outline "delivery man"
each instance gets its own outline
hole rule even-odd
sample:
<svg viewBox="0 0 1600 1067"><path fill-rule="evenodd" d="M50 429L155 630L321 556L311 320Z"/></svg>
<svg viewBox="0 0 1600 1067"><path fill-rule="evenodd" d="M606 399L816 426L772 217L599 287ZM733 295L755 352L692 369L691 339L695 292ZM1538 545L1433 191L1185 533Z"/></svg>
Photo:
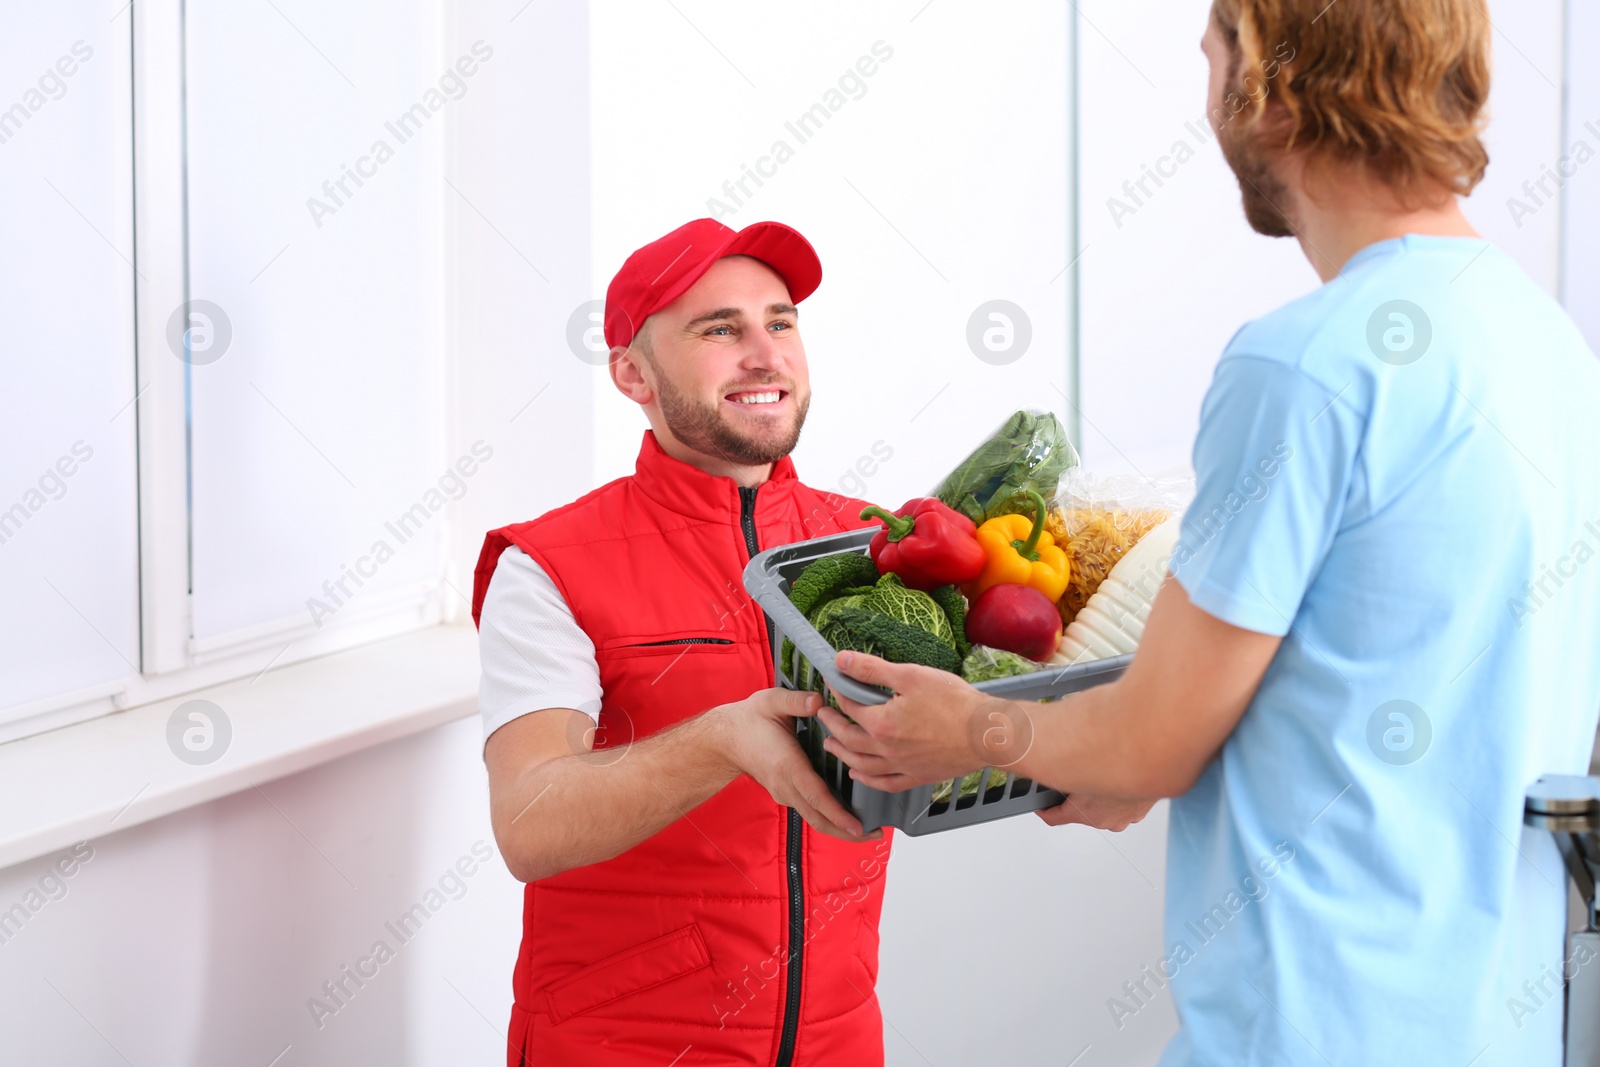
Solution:
<svg viewBox="0 0 1600 1067"><path fill-rule="evenodd" d="M476 571L472 613L480 633L486 749L494 833L511 872L526 885L523 938L516 968L507 1062L514 1067L666 1067L670 1064L881 1065L882 1025L874 990L888 830L867 834L812 770L794 735L794 716L814 714L820 698L775 688L770 630L741 584L743 567L761 549L861 527L863 502L806 487L790 461L810 402L808 370L795 307L821 283L821 266L809 242L789 227L765 221L737 231L700 218L633 252L608 287L603 325L614 383L649 418L634 472L538 518L489 532Z"/></svg>
<svg viewBox="0 0 1600 1067"><path fill-rule="evenodd" d="M1170 796L1164 953L1134 990L1107 990L1110 1016L1120 1022L1169 985L1181 1024L1162 1065L1560 1067L1566 879L1550 834L1521 829L1525 789L1543 773L1585 774L1600 701L1600 367L1567 314L1505 254L1475 234L1457 204L1480 180L1488 160L1477 136L1488 91L1490 24L1479 0L1216 0L1202 45L1211 67L1209 110L1253 228L1266 235L1295 237L1324 285L1237 332L1216 366L1193 451L1198 489L1133 663L1119 681L1046 705L988 701L953 675L841 652L840 669L898 692L886 705L822 712L834 750L866 785L896 790L999 764L1073 794L1141 807Z"/></svg>

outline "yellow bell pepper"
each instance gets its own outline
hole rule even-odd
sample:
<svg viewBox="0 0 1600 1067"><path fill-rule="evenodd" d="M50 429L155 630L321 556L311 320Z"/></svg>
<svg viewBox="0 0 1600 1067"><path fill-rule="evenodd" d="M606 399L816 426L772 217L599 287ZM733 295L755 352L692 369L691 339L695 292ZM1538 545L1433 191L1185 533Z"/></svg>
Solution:
<svg viewBox="0 0 1600 1067"><path fill-rule="evenodd" d="M1026 514L1006 514L989 519L978 528L977 538L986 555L986 565L979 577L961 587L969 601L996 584L1021 584L1037 589L1054 604L1064 593L1070 577L1070 560L1045 529L1046 505L1038 492L1030 490L1026 493L1034 506L1034 517L1030 520Z"/></svg>

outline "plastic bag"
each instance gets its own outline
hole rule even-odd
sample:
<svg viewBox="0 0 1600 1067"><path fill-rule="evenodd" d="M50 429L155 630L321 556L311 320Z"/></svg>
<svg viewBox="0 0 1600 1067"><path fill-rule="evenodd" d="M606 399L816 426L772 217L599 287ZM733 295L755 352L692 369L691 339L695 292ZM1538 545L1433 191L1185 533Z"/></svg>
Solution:
<svg viewBox="0 0 1600 1067"><path fill-rule="evenodd" d="M961 798L976 795L982 782L983 769L965 774L960 781L959 792L955 790L955 779L947 780L935 786L930 798L932 803L948 802L952 800L952 793ZM991 772L988 789L995 789L1009 784L1011 773L996 769Z"/></svg>
<svg viewBox="0 0 1600 1067"><path fill-rule="evenodd" d="M1017 495L1034 488L1047 501L1056 495L1063 472L1078 465L1079 457L1055 414L1026 409L1017 411L969 455L930 494L980 525L988 518L1015 510L1027 510L1026 500Z"/></svg>
<svg viewBox="0 0 1600 1067"><path fill-rule="evenodd" d="M1047 518L1046 529L1066 552L1072 569L1066 590L1057 605L1064 626L1070 624L1123 555L1146 534L1186 506L1195 492L1192 477L1145 478L1139 475L1096 477L1076 468L1065 472Z"/></svg>
<svg viewBox="0 0 1600 1067"><path fill-rule="evenodd" d="M1026 658L1018 654L982 645L973 645L962 663L962 678L969 683L974 683L1030 673L1044 668L1044 664Z"/></svg>

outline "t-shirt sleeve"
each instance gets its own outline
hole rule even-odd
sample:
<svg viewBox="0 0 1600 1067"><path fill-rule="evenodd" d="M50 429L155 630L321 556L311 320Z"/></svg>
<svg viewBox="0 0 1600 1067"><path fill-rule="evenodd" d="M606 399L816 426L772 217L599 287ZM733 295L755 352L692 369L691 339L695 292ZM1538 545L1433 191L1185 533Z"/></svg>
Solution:
<svg viewBox="0 0 1600 1067"><path fill-rule="evenodd" d="M1238 627L1278 636L1287 635L1303 598L1327 554L1341 522L1358 449L1363 418L1348 398L1318 383L1297 368L1258 356L1225 357L1205 398L1193 454L1197 495L1185 515L1169 567L1194 604L1213 616Z"/></svg>
<svg viewBox="0 0 1600 1067"><path fill-rule="evenodd" d="M524 714L552 707L573 708L599 720L602 689L593 643L577 622L555 583L535 561L514 545L506 547L492 574L480 615L479 641L481 668L479 699L485 739L501 726Z"/></svg>

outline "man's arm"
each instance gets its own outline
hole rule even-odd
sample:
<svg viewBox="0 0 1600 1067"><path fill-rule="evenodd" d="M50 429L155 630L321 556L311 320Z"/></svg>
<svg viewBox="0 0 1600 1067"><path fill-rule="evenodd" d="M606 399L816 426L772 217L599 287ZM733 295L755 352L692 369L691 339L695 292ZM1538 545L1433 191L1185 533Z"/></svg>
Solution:
<svg viewBox="0 0 1600 1067"><path fill-rule="evenodd" d="M899 790L952 777L985 765L1001 766L1067 793L1117 800L1149 800L1182 794L1195 783L1241 718L1282 640L1225 623L1192 604L1177 581L1167 580L1154 603L1139 647L1127 672L1115 682L1045 704L989 698L952 675L926 667L896 664L858 653L840 653L839 667L859 680L890 687L898 694L885 705L865 706L840 698L845 711L861 725L854 726L829 708L821 716L834 735L824 746L853 768L852 777L874 788Z"/></svg>
<svg viewBox="0 0 1600 1067"><path fill-rule="evenodd" d="M1193 604L1178 581L1168 579L1158 594L1137 653L1125 674L1113 684L1086 690L1059 703L1056 713L1040 721L1032 749L1017 763L1017 772L1067 791L1122 799L1154 799L1187 793L1215 758L1245 712L1283 639L1224 623ZM1072 783L1071 790L1057 784L1056 779Z"/></svg>
<svg viewBox="0 0 1600 1067"><path fill-rule="evenodd" d="M492 824L499 849L514 877L526 882L611 858L651 837L720 791L740 773L748 773L781 804L794 807L815 830L856 842L881 837L881 830L862 837L860 823L836 800L810 766L793 733L792 717L814 714L821 701L817 695L769 688L736 703L723 705L632 744L593 751L593 721L585 712L553 707L521 716L492 733L483 751L489 774Z"/></svg>

